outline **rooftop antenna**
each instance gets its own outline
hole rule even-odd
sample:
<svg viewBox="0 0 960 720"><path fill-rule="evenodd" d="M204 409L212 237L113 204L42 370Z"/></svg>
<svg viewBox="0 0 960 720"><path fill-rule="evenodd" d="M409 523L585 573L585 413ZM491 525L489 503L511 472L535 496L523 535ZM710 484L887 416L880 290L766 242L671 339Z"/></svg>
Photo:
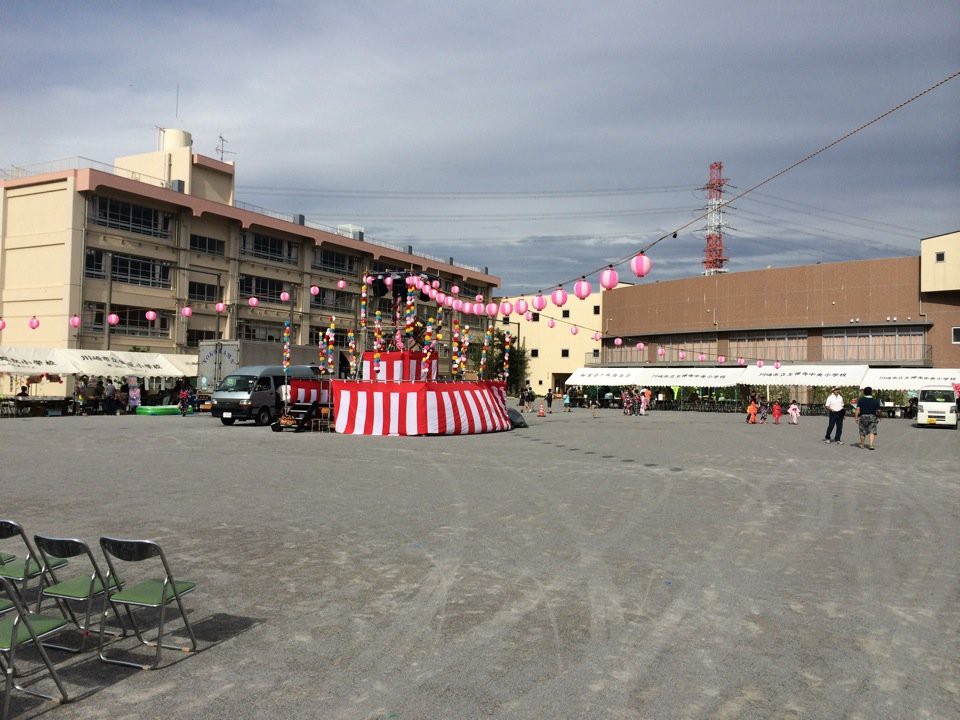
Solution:
<svg viewBox="0 0 960 720"><path fill-rule="evenodd" d="M219 159L223 163L225 154L236 154L235 152L226 150L226 143L230 142L220 134L218 137L218 144L215 151L219 154Z"/></svg>

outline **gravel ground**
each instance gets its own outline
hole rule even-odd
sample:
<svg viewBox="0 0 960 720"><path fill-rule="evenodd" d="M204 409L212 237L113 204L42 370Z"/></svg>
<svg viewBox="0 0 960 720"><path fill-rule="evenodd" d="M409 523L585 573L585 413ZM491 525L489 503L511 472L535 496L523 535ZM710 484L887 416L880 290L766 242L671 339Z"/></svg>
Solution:
<svg viewBox="0 0 960 720"><path fill-rule="evenodd" d="M157 539L179 576L200 582L185 602L202 647L197 654L166 653L160 670L145 672L104 665L92 654L53 653L68 689L81 699L53 710L50 703L15 693L13 717L86 718L309 718L382 719L485 718L960 718L960 432L884 420L875 452L822 443L826 418L803 417L799 426L747 426L739 415L661 412L634 419L608 409L595 418L583 410L530 418L530 429L459 438L373 438L271 431L248 425L224 426L207 416L12 419L0 421L0 468L6 517L20 521L28 532L81 537L95 543L100 534ZM845 440L856 441L854 425L847 422Z"/></svg>

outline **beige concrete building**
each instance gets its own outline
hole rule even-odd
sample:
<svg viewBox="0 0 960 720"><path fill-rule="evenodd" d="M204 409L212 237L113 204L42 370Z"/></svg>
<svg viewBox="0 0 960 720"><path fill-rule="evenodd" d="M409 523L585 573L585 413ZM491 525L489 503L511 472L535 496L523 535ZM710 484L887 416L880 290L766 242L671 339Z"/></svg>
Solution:
<svg viewBox="0 0 960 720"><path fill-rule="evenodd" d="M577 368L600 361L601 343L593 338L595 332L602 333L613 320L603 314L603 292L594 292L581 301L570 292L564 307L557 307L547 298L547 306L539 313L530 308L531 316L530 321L511 316L513 333L519 332L520 342L526 351L528 360L527 377L535 391L541 396L550 388L562 389L566 380ZM530 303L531 295L506 298L514 304L521 298ZM502 318L499 327L507 329ZM571 332L572 328L577 330L576 335Z"/></svg>
<svg viewBox="0 0 960 720"><path fill-rule="evenodd" d="M10 346L186 352L204 339L244 339L280 342L284 320L291 319L295 344L314 345L336 315L338 345L345 347L347 330L357 327L361 277L396 271L420 273L439 279L444 290L457 283L465 294L490 296L500 280L489 272L368 239L358 227L327 228L306 223L304 215L284 216L241 204L235 200L235 165L194 153L189 132L162 129L156 151L118 158L111 167L79 162L23 173L0 181L0 314L6 326L0 333L0 344ZM367 313L390 307L388 297L370 299ZM32 317L40 324L31 330Z"/></svg>

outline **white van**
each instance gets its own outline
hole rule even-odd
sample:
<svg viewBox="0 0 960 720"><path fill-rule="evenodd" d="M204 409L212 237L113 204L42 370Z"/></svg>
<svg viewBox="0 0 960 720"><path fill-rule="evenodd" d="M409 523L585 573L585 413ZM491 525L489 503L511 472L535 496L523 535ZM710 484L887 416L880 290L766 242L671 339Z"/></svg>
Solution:
<svg viewBox="0 0 960 720"><path fill-rule="evenodd" d="M958 428L957 400L953 388L949 385L936 385L921 388L918 395L917 426L934 425L945 425Z"/></svg>
<svg viewBox="0 0 960 720"><path fill-rule="evenodd" d="M211 415L219 418L224 425L232 425L237 421L253 420L257 425L268 425L280 414L282 407L280 389L284 383L284 370L282 366L249 366L239 368L223 379L213 394L211 400ZM287 378L295 377L316 378L318 370L314 366L296 365L290 367L287 372Z"/></svg>

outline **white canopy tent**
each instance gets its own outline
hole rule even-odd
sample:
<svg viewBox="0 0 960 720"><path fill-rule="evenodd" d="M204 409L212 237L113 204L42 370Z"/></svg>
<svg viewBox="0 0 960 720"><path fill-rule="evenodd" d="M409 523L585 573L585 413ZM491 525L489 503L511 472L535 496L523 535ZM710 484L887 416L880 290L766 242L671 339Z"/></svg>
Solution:
<svg viewBox="0 0 960 720"><path fill-rule="evenodd" d="M20 347L10 347L0 346L0 373L25 376L48 374L72 374L78 372L76 365L60 350L48 348Z"/></svg>
<svg viewBox="0 0 960 720"><path fill-rule="evenodd" d="M831 387L836 386L845 387L849 386L862 387L861 381L869 368L865 365L783 365L777 369L773 365L761 367L751 365L746 367L739 384L750 385L821 386Z"/></svg>
<svg viewBox="0 0 960 720"><path fill-rule="evenodd" d="M661 386L698 387L729 387L738 385L746 368L740 366L730 367L647 367L641 368L643 378L639 384L657 387Z"/></svg>
<svg viewBox="0 0 960 720"><path fill-rule="evenodd" d="M899 390L916 391L927 385L949 385L960 384L960 369L902 368L870 368L862 380L862 387L870 387L875 390Z"/></svg>
<svg viewBox="0 0 960 720"><path fill-rule="evenodd" d="M160 355L180 371L180 376L185 377L196 377L198 374L198 354L162 354Z"/></svg>
<svg viewBox="0 0 960 720"><path fill-rule="evenodd" d="M566 381L564 385L585 386L598 386L603 385L612 386L635 385L642 384L641 376L645 368L615 367L606 368L600 367L583 367L574 371Z"/></svg>

